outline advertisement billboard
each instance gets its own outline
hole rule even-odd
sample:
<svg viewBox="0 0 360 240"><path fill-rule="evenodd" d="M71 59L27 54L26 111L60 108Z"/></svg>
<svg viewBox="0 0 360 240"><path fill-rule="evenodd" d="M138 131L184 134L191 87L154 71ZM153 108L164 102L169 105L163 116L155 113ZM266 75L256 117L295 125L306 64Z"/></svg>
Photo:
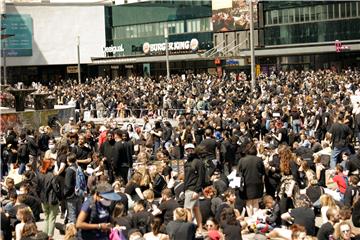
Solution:
<svg viewBox="0 0 360 240"><path fill-rule="evenodd" d="M33 24L31 16L27 14L6 14L2 20L1 27L2 29L1 34L10 36L0 41L4 41L3 46L5 45L5 48L2 50L5 50L6 56L13 57L28 56L32 56L32 35L33 31L32 30Z"/></svg>
<svg viewBox="0 0 360 240"><path fill-rule="evenodd" d="M213 32L223 32L241 30L246 30L250 28L250 14L249 10L250 8L248 4L249 0L212 0L212 16ZM254 22L257 22L257 1L253 1L253 10Z"/></svg>

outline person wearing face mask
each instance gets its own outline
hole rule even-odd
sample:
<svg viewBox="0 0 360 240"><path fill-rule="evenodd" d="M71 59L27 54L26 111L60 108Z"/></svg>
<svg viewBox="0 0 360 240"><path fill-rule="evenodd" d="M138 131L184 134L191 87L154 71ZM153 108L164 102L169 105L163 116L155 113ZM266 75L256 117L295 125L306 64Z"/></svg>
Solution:
<svg viewBox="0 0 360 240"><path fill-rule="evenodd" d="M57 159L57 154L56 143L54 139L50 139L49 142L48 146L49 148L50 149L46 150L44 157L44 159L48 159L55 160Z"/></svg>
<svg viewBox="0 0 360 240"><path fill-rule="evenodd" d="M109 183L103 182L97 185L93 191L93 195L88 198L82 205L80 213L77 218L76 225L77 230L78 228L78 234L77 239L81 240L83 239L90 240L94 239L99 240L108 240L111 227L110 221L111 219L109 207L113 201L120 201L121 199L120 195L116 194Z"/></svg>

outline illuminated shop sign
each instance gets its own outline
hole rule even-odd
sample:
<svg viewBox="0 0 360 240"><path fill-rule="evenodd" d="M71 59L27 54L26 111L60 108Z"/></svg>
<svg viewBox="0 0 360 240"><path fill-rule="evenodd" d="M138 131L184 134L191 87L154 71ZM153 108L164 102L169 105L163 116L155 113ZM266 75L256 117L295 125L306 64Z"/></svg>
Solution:
<svg viewBox="0 0 360 240"><path fill-rule="evenodd" d="M168 50L171 51L177 51L188 50L195 51L199 48L199 44L198 40L194 38L190 41L183 41L169 42L168 45ZM143 51L145 54L154 53L165 52L166 50L166 43L157 43L151 44L147 42L146 41L143 45Z"/></svg>

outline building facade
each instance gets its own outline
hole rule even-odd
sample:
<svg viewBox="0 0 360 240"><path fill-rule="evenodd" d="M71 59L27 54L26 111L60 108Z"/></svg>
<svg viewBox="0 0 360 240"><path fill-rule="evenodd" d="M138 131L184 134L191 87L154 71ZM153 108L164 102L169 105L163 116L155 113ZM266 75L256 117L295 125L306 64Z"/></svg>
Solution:
<svg viewBox="0 0 360 240"><path fill-rule="evenodd" d="M220 74L224 71L250 71L250 49L249 6L246 0L190 0L186 1L154 0L117 0L106 4L86 3L54 3L37 0L37 3L14 3L6 4L6 12L8 24L15 23L23 27L25 31L15 32L15 37L2 48L6 55L9 82L25 81L40 81L47 82L59 79L77 78L77 47L76 38L80 35L80 56L82 79L95 76L106 76L113 77L128 75L148 75L157 76L166 74L166 39L168 42L170 73L199 73L206 72ZM277 70L333 68L360 67L360 1L257 1L254 6L254 37L257 73ZM7 29L1 33L11 34Z"/></svg>
<svg viewBox="0 0 360 240"><path fill-rule="evenodd" d="M331 67L339 69L347 67L360 67L360 2L356 1L338 1L280 2L272 2L263 2L264 33L264 47L259 53L259 63L268 69L276 67L283 70L292 69L312 69L327 68Z"/></svg>
<svg viewBox="0 0 360 240"><path fill-rule="evenodd" d="M107 47L104 52L104 56L100 58L93 58L93 64L100 66L99 72L115 77L119 75L139 74L162 75L166 74L165 34L166 28L168 32L169 52L169 58L171 73L181 73L185 71L197 72L202 71L207 71L215 66L206 58L202 58L201 53L213 48L212 37L211 8L211 1L146 1L128 4L124 4L108 7L106 11L107 15Z"/></svg>

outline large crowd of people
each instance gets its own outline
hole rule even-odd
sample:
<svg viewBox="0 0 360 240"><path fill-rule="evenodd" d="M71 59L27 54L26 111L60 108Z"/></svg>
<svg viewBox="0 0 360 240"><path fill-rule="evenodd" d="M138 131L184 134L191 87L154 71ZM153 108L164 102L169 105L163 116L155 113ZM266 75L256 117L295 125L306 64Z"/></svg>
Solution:
<svg viewBox="0 0 360 240"><path fill-rule="evenodd" d="M1 239L53 239L56 227L63 235L64 239L104 240L125 239L210 239L241 239L249 236L253 239L329 239L338 240L360 239L360 152L356 152L360 137L360 71L348 68L340 72L327 69L315 71L289 71L258 75L256 88L252 89L246 74L229 73L222 78L205 74L172 75L170 80L163 77L97 78L88 80L80 85L73 81L37 87L43 91L51 91L60 104L74 105L76 114L61 127L58 137L50 126L42 126L38 129L19 129L10 127L3 135L1 151ZM84 112L105 120L99 125L84 121ZM122 120L128 117L142 118L143 122L138 125ZM36 224L43 217L45 227L39 230Z"/></svg>

